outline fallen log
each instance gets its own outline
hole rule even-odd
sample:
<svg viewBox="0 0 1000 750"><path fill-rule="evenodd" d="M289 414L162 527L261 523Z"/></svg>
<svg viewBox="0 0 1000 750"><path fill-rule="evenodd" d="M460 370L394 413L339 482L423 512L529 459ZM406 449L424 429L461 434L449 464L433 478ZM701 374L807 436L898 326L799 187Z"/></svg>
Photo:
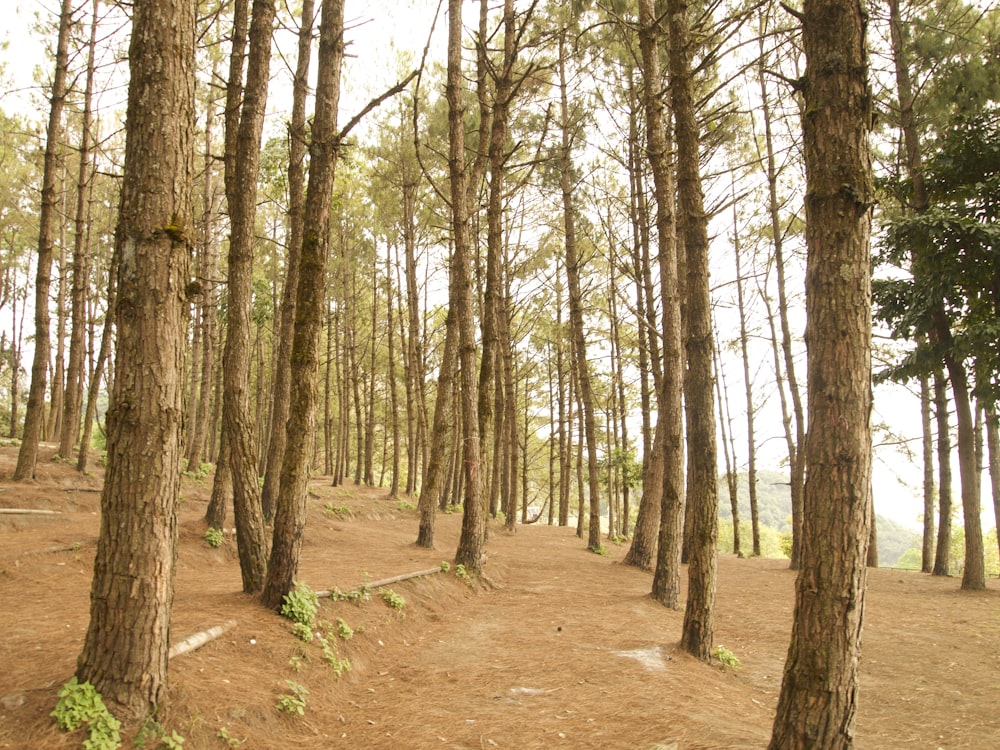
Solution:
<svg viewBox="0 0 1000 750"><path fill-rule="evenodd" d="M0 508L0 515L61 515L60 511L37 509Z"/></svg>
<svg viewBox="0 0 1000 750"><path fill-rule="evenodd" d="M230 620L222 625L213 627L201 632L194 634L171 646L168 653L168 658L172 658L188 653L217 638L236 626L237 622L234 620Z"/></svg>
<svg viewBox="0 0 1000 750"><path fill-rule="evenodd" d="M403 574L380 580L367 582L354 587L347 591L368 591L394 583L414 578L421 577L437 573L443 572L442 566L434 568ZM317 591L316 593L319 598L326 598L332 596L333 590Z"/></svg>

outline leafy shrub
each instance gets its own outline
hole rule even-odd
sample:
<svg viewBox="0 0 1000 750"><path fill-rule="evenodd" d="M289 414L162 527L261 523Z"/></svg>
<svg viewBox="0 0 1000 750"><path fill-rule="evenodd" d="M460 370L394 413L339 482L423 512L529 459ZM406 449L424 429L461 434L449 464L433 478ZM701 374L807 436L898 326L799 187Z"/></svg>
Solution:
<svg viewBox="0 0 1000 750"><path fill-rule="evenodd" d="M205 533L204 539L208 545L214 548L220 547L224 542L224 534L221 529L213 528L208 528Z"/></svg>
<svg viewBox="0 0 1000 750"><path fill-rule="evenodd" d="M89 682L79 683L75 675L60 690L57 705L50 715L56 719L61 730L73 731L86 723L90 732L89 738L83 744L84 750L114 750L121 745L120 722L110 714L101 696Z"/></svg>

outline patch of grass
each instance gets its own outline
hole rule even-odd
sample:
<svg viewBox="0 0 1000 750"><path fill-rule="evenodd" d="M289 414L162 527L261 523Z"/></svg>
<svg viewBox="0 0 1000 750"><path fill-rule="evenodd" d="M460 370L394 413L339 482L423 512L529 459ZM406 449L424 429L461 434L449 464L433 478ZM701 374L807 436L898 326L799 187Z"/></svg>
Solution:
<svg viewBox="0 0 1000 750"><path fill-rule="evenodd" d="M402 512L413 511L417 509L417 505L411 502L404 499L400 499L397 503L397 509Z"/></svg>
<svg viewBox="0 0 1000 750"><path fill-rule="evenodd" d="M345 504L335 505L331 502L327 502L324 506L323 513L328 516L335 516L342 520L352 517L354 514L352 509Z"/></svg>
<svg viewBox="0 0 1000 750"><path fill-rule="evenodd" d="M393 609L397 611L402 611L406 603L404 598L389 588L380 589L380 594L384 602Z"/></svg>
<svg viewBox="0 0 1000 750"><path fill-rule="evenodd" d="M286 684L291 692L279 695L275 708L281 713L304 715L306 706L306 699L309 694L308 689L304 686L291 680L286 680Z"/></svg>
<svg viewBox="0 0 1000 750"><path fill-rule="evenodd" d="M595 547L594 546L588 547L589 551L599 555L607 557L610 553L604 545L599 545Z"/></svg>
<svg viewBox="0 0 1000 750"><path fill-rule="evenodd" d="M221 726L215 735L224 742L229 748L239 748L245 741L237 738L230 735L228 730L225 726Z"/></svg>
<svg viewBox="0 0 1000 750"><path fill-rule="evenodd" d="M337 634L341 639L348 640L352 638L355 631L343 618L337 618Z"/></svg>

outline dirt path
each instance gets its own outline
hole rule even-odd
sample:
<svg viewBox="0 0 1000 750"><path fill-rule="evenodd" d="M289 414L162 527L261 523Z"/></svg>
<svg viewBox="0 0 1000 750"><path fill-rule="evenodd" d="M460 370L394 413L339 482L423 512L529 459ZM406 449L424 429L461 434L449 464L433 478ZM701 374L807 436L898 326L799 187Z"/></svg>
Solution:
<svg viewBox="0 0 1000 750"><path fill-rule="evenodd" d="M612 546L608 557L590 554L570 530L529 525L512 534L493 526L487 547L489 584L472 590L451 572L391 585L407 602L400 613L381 602L321 602L321 629L333 632L339 619L355 631L349 641L332 635L330 642L352 669L337 678L316 642L306 646L291 636L289 623L242 594L234 544L212 550L204 541L203 512L211 484L185 481L172 640L235 618L237 627L201 649L170 662L171 697L163 723L186 738L185 749L227 748L220 732L242 741L243 748L593 748L629 750L766 747L790 629L794 575L781 560L720 558L716 637L743 662L739 671L703 665L676 650L682 616L649 600L650 574L619 565L624 549ZM879 569L869 576L857 748L996 748L1000 743L1000 584L992 580L984 593L961 594L956 581ZM66 465L44 462L38 484L16 485L0 479L3 506L59 510L58 517L0 516L0 748L79 748L83 736L60 734L49 716L59 686L72 674L86 628L91 568L96 537L100 476L79 477ZM459 533L459 515L438 516L437 551L414 548L415 511L379 491L353 487L333 488L319 478L312 484L309 521L299 578L314 588L350 588L358 583L437 566L453 554ZM282 714L274 709L290 680L309 690L304 716ZM9 475L15 452L0 448L0 476Z"/></svg>

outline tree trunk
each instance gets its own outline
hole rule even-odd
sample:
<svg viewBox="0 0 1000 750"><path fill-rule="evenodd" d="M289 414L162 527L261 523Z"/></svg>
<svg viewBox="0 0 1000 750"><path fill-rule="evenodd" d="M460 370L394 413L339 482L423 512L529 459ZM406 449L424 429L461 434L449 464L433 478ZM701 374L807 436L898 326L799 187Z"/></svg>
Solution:
<svg viewBox="0 0 1000 750"><path fill-rule="evenodd" d="M111 351L111 345L113 337L113 325L117 297L118 255L113 253L109 272L105 323L101 338L100 348L93 373L88 384L88 392L76 470L83 474L87 472L93 425L96 414L101 382L106 364Z"/></svg>
<svg viewBox="0 0 1000 750"><path fill-rule="evenodd" d="M583 439L586 444L589 503L588 538L588 548L594 551L601 549L600 506L600 489L598 469L596 429L594 411L594 400L587 354L580 269L582 265L576 239L576 219L573 192L569 112L565 66L565 28L560 36L559 71L561 96L560 107L561 143L559 168L565 238L566 271L569 300L570 324L584 429Z"/></svg>
<svg viewBox="0 0 1000 750"><path fill-rule="evenodd" d="M341 72L344 53L343 0L322 0L315 113L313 120L309 175L304 211L304 228L296 303L296 315L291 357L291 405L287 429L287 444L282 466L274 522L274 536L262 601L265 607L277 609L293 586L298 567L306 515L308 464L314 438L318 387L320 340L325 300L326 272L330 241L330 216L334 181L340 144L337 122Z"/></svg>
<svg viewBox="0 0 1000 750"><path fill-rule="evenodd" d="M91 187L90 142L96 37L98 18L98 2L93 1L81 130L74 232L73 265L71 293L71 326L70 345L63 418L58 453L67 458L71 455L79 437L84 377L84 360L86 317L86 289L89 277L90 256L87 244L88 196Z"/></svg>
<svg viewBox="0 0 1000 750"><path fill-rule="evenodd" d="M935 504L934 482L933 439L931 417L931 394L928 376L920 376L920 396L922 433L923 489L924 502L921 565L921 572L932 573L934 566L935 538L935 522L934 518Z"/></svg>
<svg viewBox="0 0 1000 750"><path fill-rule="evenodd" d="M988 455L988 465L994 511L995 529L1000 530L1000 425L996 405L986 407L986 424ZM1000 531L997 532L998 551L1000 551Z"/></svg>
<svg viewBox="0 0 1000 750"><path fill-rule="evenodd" d="M465 146L462 93L464 87L462 76L462 0L449 0L449 21L446 94L448 105L449 137L449 166L451 213L454 248L452 271L455 276L451 303L455 308L459 332L460 398L463 449L461 457L464 480L464 513L461 534L454 561L472 571L481 571L486 533L486 510L482 502L480 471L480 440L477 409L478 403L478 385L476 379L476 345L472 294L471 245L464 151Z"/></svg>
<svg viewBox="0 0 1000 750"><path fill-rule="evenodd" d="M177 529L176 507L180 480L188 269L194 130L195 4L181 0L136 0L133 6L125 164L116 245L119 258L116 372L108 416L108 467L101 503L101 529L96 552L89 625L77 668L78 678L92 683L112 709L133 720L147 717L165 696Z"/></svg>
<svg viewBox="0 0 1000 750"><path fill-rule="evenodd" d="M686 274L687 327L685 344L687 368L684 379L684 391L688 428L687 517L690 521L688 587L680 647L703 661L711 661L714 632L718 524L717 453L712 368L714 350L709 282L708 233L700 171L700 142L694 102L692 60L693 51L687 0L668 0L670 89L676 130L678 211L686 255Z"/></svg>
<svg viewBox="0 0 1000 750"><path fill-rule="evenodd" d="M639 36L644 78L643 94L647 129L647 150L653 176L656 204L656 222L661 276L662 324L662 371L658 400L657 434L654 440L654 457L658 446L663 453L650 461L651 470L655 460L661 461L662 475L656 565L652 587L652 598L672 609L679 608L681 546L683 527L684 467L682 382L683 378L681 308L677 248L674 224L674 188L669 161L668 132L663 103L659 95L662 79L659 56L659 45L663 30L654 10L653 0L639 0ZM642 521L640 512L633 547L638 543ZM652 469L644 480L651 479ZM651 490L646 484L644 494Z"/></svg>
<svg viewBox="0 0 1000 750"><path fill-rule="evenodd" d="M298 283L299 257L302 242L306 144L307 133L306 118L306 102L314 16L314 0L303 0L298 40L298 52L293 85L293 102L289 127L288 206L288 251L286 259L286 272L282 296L278 340L278 351L275 363L275 380L268 445L261 498L264 517L269 520L273 517L274 501L278 491L280 470L286 443L286 427L290 405L290 355L295 319L295 297Z"/></svg>
<svg viewBox="0 0 1000 750"><path fill-rule="evenodd" d="M34 480L39 444L44 428L46 383L50 352L50 322L49 301L53 247L52 234L58 208L57 175L59 164L59 142L62 132L62 115L68 92L67 78L69 48L73 5L70 0L61 0L55 71L51 93L44 159L39 217L38 251L35 290L35 332L30 384L21 444L12 480L17 481Z"/></svg>
<svg viewBox="0 0 1000 750"><path fill-rule="evenodd" d="M936 552L933 571L933 575L946 576L950 575L950 556L952 521L952 490L951 447L946 380L940 368L934 373L935 412L938 436L937 442L939 482L939 516Z"/></svg>
<svg viewBox="0 0 1000 750"><path fill-rule="evenodd" d="M225 178L231 228L228 262L227 336L223 359L224 386L223 397L223 429L228 437L233 486L234 515L244 593L259 592L264 582L266 559L266 541L260 498L256 437L250 395L251 350L250 345L254 231L260 146L267 94L272 31L275 9L274 0L253 0L253 11L250 23L246 81L242 94L241 113L236 121L227 114L227 166ZM243 52L235 40L229 87L240 86L243 66L235 58ZM234 125L238 128L234 139L231 130Z"/></svg>
<svg viewBox="0 0 1000 750"><path fill-rule="evenodd" d="M797 577L792 635L770 744L770 748L852 748L857 695L871 505L871 334L870 231L873 194L868 138L871 119L871 94L867 83L866 15L858 0L809 0L803 8L803 44L808 66L802 84L805 100L803 120L806 172L807 310L808 434L805 447L806 475L800 572Z"/></svg>
<svg viewBox="0 0 1000 750"><path fill-rule="evenodd" d="M761 555L759 519L756 485L755 411L748 348L748 337L740 255L738 250L735 255L737 276L736 280L738 304L740 319L740 338L746 401L747 443L748 454L747 473L748 492L751 517L752 545L752 555L756 557Z"/></svg>

